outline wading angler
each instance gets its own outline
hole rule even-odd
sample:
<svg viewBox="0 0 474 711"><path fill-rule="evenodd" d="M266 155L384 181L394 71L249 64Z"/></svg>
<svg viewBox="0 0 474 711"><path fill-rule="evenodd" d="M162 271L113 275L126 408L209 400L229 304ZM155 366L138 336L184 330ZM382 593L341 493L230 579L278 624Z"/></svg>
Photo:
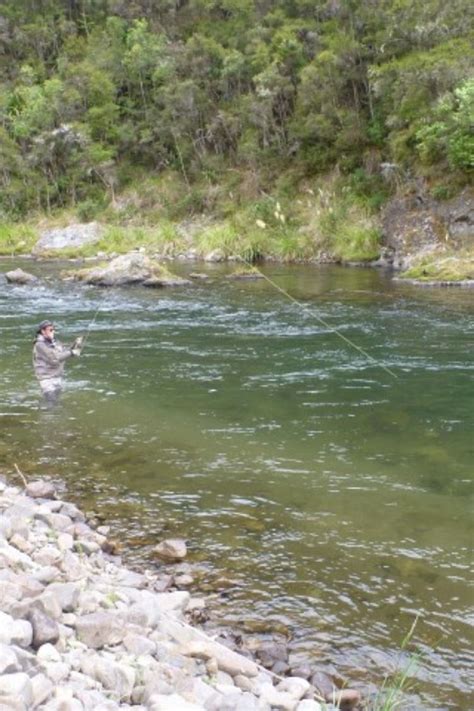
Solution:
<svg viewBox="0 0 474 711"><path fill-rule="evenodd" d="M83 344L83 337L77 337L71 346L67 346L55 339L55 326L50 320L44 320L39 325L37 331L33 349L33 366L44 398L49 405L57 400L63 388L63 378L66 359L76 356L80 356Z"/></svg>

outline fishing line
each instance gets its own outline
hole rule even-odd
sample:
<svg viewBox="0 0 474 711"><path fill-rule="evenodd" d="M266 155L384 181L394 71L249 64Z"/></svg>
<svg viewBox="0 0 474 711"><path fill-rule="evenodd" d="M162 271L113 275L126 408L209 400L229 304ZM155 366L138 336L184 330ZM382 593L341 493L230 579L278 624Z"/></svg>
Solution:
<svg viewBox="0 0 474 711"><path fill-rule="evenodd" d="M398 377L392 370L376 359L355 343L332 326L310 308L296 299L287 291L281 287L252 264L241 255L237 255L238 259L254 270L277 290L289 299L293 303L300 307L304 311L309 312L321 324L332 333L336 335L376 365L384 370L397 380Z"/></svg>

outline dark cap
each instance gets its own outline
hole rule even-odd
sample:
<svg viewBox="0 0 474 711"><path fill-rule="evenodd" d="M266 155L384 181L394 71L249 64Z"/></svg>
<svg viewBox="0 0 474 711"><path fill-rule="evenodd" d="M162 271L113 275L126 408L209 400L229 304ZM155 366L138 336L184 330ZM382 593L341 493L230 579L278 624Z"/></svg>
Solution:
<svg viewBox="0 0 474 711"><path fill-rule="evenodd" d="M53 322L49 320L43 320L38 326L37 331L38 335L44 329L51 326L54 326Z"/></svg>

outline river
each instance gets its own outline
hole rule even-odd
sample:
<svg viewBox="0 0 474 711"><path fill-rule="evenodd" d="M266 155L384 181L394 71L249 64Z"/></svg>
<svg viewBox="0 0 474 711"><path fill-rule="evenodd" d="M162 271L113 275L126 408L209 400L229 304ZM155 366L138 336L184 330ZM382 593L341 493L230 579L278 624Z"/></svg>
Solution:
<svg viewBox="0 0 474 711"><path fill-rule="evenodd" d="M472 535L473 291L464 289L416 288L375 270L322 266L266 265L264 273L300 303L293 303L267 281L233 281L226 278L231 268L207 265L210 280L183 289L157 290L138 288L106 290L61 282L56 277L64 264L1 260L0 272L19 266L44 277L39 287L10 286L0 276L0 469L13 472L15 462L27 476L46 475L61 483L68 497L105 514L134 564L152 566L151 547L164 537L181 536L188 540L190 562L201 570L200 586L209 589L219 623L246 631L284 629L291 635L292 658L339 674L351 683L380 685L388 670L408 667L414 683L408 707L429 711L472 708ZM83 356L67 365L67 389L55 410L41 409L31 367L31 347L37 322L53 317L65 342L86 329L96 315ZM401 643L418 615L410 648L418 657L415 669ZM197 267L177 265L182 275Z"/></svg>

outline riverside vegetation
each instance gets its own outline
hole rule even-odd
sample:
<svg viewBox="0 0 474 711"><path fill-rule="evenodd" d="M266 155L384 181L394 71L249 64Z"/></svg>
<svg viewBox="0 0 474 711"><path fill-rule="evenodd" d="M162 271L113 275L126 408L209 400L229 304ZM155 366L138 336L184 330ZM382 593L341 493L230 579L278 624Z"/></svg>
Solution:
<svg viewBox="0 0 474 711"><path fill-rule="evenodd" d="M127 3L118 0L4 0L0 13L2 51L0 117L0 253L29 253L41 230L78 221L99 220L106 227L102 240L68 256L128 251L138 246L172 256L193 249L198 256L216 249L251 259L369 261L379 258L387 237L383 218L385 207L401 196L446 203L470 187L474 162L471 4L466 0L443 3L438 0L359 2L355 0L201 0ZM437 251L452 279L472 277L472 243L460 257L441 229ZM438 273L427 259L412 275Z"/></svg>

